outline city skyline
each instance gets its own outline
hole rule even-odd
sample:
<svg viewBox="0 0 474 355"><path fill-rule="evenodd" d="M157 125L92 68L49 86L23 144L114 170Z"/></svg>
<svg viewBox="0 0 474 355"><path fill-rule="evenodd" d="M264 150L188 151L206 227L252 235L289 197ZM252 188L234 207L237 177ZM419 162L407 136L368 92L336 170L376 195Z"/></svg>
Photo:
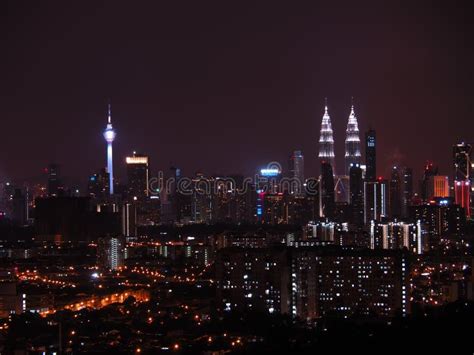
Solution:
<svg viewBox="0 0 474 355"><path fill-rule="evenodd" d="M352 96L349 116L345 133L345 138L341 143L332 137L336 135L340 137L341 133L331 129L332 121L328 112L328 99L324 98L324 112L320 126L319 139L315 144L317 150L316 162L328 160L332 166L334 175L344 175L349 176L349 169L351 164L355 163L364 165L363 153L365 154L366 147L362 144L359 136L368 133L370 129L364 132L358 129L359 122L355 113L354 99ZM83 186L87 181L87 176L91 172L104 168L108 171L117 169L120 173L116 180L113 173L108 175L110 192L111 196L113 192L112 180L116 183L125 181L128 155L137 153L135 149L129 151L122 156L112 158L112 143L116 137L116 131L112 128L111 105L109 98L106 108L106 115L107 125L103 135L107 143L104 164L99 167L90 167L85 176L76 176L72 177L67 174L62 175L62 179L74 186ZM253 176L270 163L267 161L258 166L246 168L242 171L234 171L227 172L217 169L206 171L199 170L186 172L187 176L203 173L209 176L241 175ZM45 166L35 178L12 178L0 176L6 182L41 183L46 177L50 167ZM390 172L384 173L396 166L401 167L413 168L404 164L401 159L394 159L392 164L380 168L379 156L377 159L377 177L390 178ZM330 131L331 151L333 155L326 157L325 146L320 144L327 129ZM170 165L156 168L150 171L152 177L160 174L167 175L174 164L170 162ZM415 172L414 176L422 176L422 169L428 162L432 163L438 168L441 164L437 161L425 160ZM440 174L448 176L453 183L454 169L451 162L449 171L441 171ZM286 175L291 169L289 165L278 163ZM315 170L305 177L316 177L320 175L320 167ZM59 162L49 162L48 164L56 164L63 170L64 165L68 171L67 165ZM348 158L348 151L357 151L357 156ZM348 142L352 142L356 138L357 146L348 148ZM336 152L340 150L341 144L345 151L339 152L344 156L340 157ZM452 144L453 147L457 144L470 142L459 141ZM304 156L305 151L299 150ZM377 151L379 148L379 139L377 145ZM154 155L144 151L149 156ZM243 171L249 171L246 175ZM282 157L281 162L285 162ZM341 171L336 171L337 167Z"/></svg>
<svg viewBox="0 0 474 355"><path fill-rule="evenodd" d="M5 53L0 58L0 121L3 135L0 141L0 353L107 354L288 354L353 351L383 352L384 348L428 352L442 340L457 353L474 347L469 340L474 312L474 119L474 46L470 45L474 24L467 3L364 1L353 2L245 2L207 1L169 2L27 2L7 0L2 8L6 15L0 25L0 42Z"/></svg>
<svg viewBox="0 0 474 355"><path fill-rule="evenodd" d="M335 134L337 166L343 168L343 140L350 97L355 96L360 133L371 127L377 130L380 173L387 177L394 160L412 168L415 175L419 175L426 160L433 160L444 174L451 174L450 147L460 141L470 142L472 106L469 102L472 90L468 80L473 54L472 49L455 45L463 41L470 28L459 9L447 8L442 18L434 9L413 4L407 9L360 5L337 10L328 5L281 7L276 5L270 9L257 4L251 11L222 12L226 7L192 7L180 17L172 16L180 11L171 4L141 9L124 22L128 11L119 4L109 4L89 15L87 27L78 18L81 8L41 5L29 12L19 4L9 4L10 15L4 25L28 18L27 24L6 40L7 56L1 59L3 66L10 68L1 84L3 92L0 113L5 130L13 133L4 138L0 152L0 176L27 180L41 175L42 169L53 161L63 166L63 174L79 179L104 165L103 157L96 153L102 149L103 108L108 96L114 105L114 122L119 135L115 149L117 172L123 178L125 169L119 160L134 150L150 154L153 169L167 169L171 164L182 167L187 175L198 171L249 174L268 161L285 161L290 151L301 150L305 156L305 171L314 176L318 170L316 145L324 96L328 97ZM54 39L53 30L68 28L65 39ZM27 144L17 145L16 133L22 132ZM203 15L208 26L201 26L193 12ZM16 150L15 159L8 152L14 145ZM425 37L428 30L436 41ZM130 38L143 38L142 42L133 42ZM51 42L39 50L35 43L47 44ZM247 23L247 30L240 27L242 22ZM68 164L70 157L75 157L74 163ZM50 21L50 29L43 21ZM427 138L420 144L420 136Z"/></svg>

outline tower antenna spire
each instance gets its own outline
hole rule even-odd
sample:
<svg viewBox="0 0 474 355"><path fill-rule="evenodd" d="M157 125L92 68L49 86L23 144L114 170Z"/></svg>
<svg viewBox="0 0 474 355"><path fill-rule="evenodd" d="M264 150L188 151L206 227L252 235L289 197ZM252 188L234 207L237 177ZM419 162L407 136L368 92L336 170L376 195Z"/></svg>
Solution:
<svg viewBox="0 0 474 355"><path fill-rule="evenodd" d="M110 98L108 101L108 124L111 124L111 107Z"/></svg>

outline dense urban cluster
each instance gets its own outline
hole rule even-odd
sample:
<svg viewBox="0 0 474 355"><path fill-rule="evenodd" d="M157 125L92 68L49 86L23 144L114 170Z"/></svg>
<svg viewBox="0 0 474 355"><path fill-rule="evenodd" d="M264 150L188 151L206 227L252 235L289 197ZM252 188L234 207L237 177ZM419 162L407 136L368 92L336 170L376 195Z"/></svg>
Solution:
<svg viewBox="0 0 474 355"><path fill-rule="evenodd" d="M441 173L433 162L424 164L419 185L414 182L413 168L394 165L388 178L377 175L377 135L371 128L361 142L355 108L351 107L346 129L344 167L337 167L331 121L327 102L321 124L318 152L320 171L312 176L305 174L303 152L298 150L289 155L288 165L275 162L257 168L254 176L197 174L186 177L177 166L161 172L151 170L149 156L135 152L125 159L127 175L125 183L114 176L113 143L116 138L110 104L105 132L107 166L88 178L86 189L64 184L59 163L47 166L44 179L19 186L13 181L1 181L0 226L0 352L63 353L88 352L147 353L192 352L223 353L227 352L306 351L334 341L340 334L355 344L381 344L395 334L414 339L413 333L426 335L434 324L441 324L434 332L455 332L444 328L440 319L457 319L462 325L464 314L472 315L474 294L473 282L474 204L472 146L462 141L452 146L452 171Z"/></svg>

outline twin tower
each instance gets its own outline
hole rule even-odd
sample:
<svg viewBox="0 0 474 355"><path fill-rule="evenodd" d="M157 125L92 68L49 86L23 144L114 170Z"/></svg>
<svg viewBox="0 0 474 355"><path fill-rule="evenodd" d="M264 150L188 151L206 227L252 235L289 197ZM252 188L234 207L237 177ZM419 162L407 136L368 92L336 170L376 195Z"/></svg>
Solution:
<svg viewBox="0 0 474 355"><path fill-rule="evenodd" d="M360 164L361 154L359 131L357 119L354 110L354 105L352 105L347 124L345 143L345 170L344 175L349 175L349 170L352 164ZM333 174L336 175L333 131L330 117L328 111L327 101L325 104L325 111L322 119L319 143L319 152L318 156L320 161L325 161L331 164L333 170Z"/></svg>

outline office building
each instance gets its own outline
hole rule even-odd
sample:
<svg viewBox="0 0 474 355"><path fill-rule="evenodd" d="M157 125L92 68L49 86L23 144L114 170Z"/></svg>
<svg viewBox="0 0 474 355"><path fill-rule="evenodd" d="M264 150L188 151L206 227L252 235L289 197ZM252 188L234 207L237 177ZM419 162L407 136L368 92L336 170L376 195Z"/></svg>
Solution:
<svg viewBox="0 0 474 355"><path fill-rule="evenodd" d="M471 218L471 200L470 202L471 196L471 180L464 180L462 181L455 181L454 186L455 203L463 208L465 214L467 218Z"/></svg>
<svg viewBox="0 0 474 355"><path fill-rule="evenodd" d="M304 175L304 158L302 152L298 150L299 151L294 151L289 160L289 177L291 182L289 192L296 195L302 195L304 191L304 184L305 180Z"/></svg>
<svg viewBox="0 0 474 355"><path fill-rule="evenodd" d="M405 167L402 174L403 175L402 194L402 217L404 218L408 217L409 212L408 209L412 202L413 194L413 172L411 168Z"/></svg>
<svg viewBox="0 0 474 355"><path fill-rule="evenodd" d="M472 161L472 146L463 142L453 146L454 181L454 190L455 202L463 208L467 218L471 218L471 212L474 202L473 177L473 167L474 165Z"/></svg>
<svg viewBox="0 0 474 355"><path fill-rule="evenodd" d="M350 182L350 199L351 219L351 223L352 223L358 226L362 226L364 222L364 184L362 176L362 170L358 164L356 164L351 166L349 174Z"/></svg>
<svg viewBox="0 0 474 355"><path fill-rule="evenodd" d="M411 220L420 221L427 226L430 237L430 242L434 243L439 240L440 237L447 237L452 236L458 238L464 234L466 223L466 217L463 208L456 204L455 205L451 199L442 198L444 199L436 199L428 204L413 206L409 208Z"/></svg>
<svg viewBox="0 0 474 355"><path fill-rule="evenodd" d="M126 159L127 179L128 189L128 194L129 200L140 201L144 200L145 198L149 196L148 186L149 176L149 160L148 156L139 154L134 151L132 156L127 156Z"/></svg>
<svg viewBox="0 0 474 355"><path fill-rule="evenodd" d="M288 195L281 193L267 193L264 195L263 206L263 223L276 225L277 224L288 223L288 208L287 210L288 202Z"/></svg>
<svg viewBox="0 0 474 355"><path fill-rule="evenodd" d="M87 188L89 196L95 199L102 200L106 198L109 193L109 175L104 167L99 172L94 174L89 177L88 184Z"/></svg>
<svg viewBox="0 0 474 355"><path fill-rule="evenodd" d="M387 180L380 178L375 181L364 181L364 223L367 224L372 220L379 221L383 218L387 216L388 188L388 184Z"/></svg>
<svg viewBox="0 0 474 355"><path fill-rule="evenodd" d="M375 181L377 176L376 163L376 134L375 130L371 129L366 132L365 139L365 149L366 165L365 180L369 182Z"/></svg>
<svg viewBox="0 0 474 355"><path fill-rule="evenodd" d="M332 167L329 162L322 161L321 166L321 175L319 184L320 210L320 217L325 217L330 219L334 217L335 211L335 200L334 177Z"/></svg>
<svg viewBox="0 0 474 355"><path fill-rule="evenodd" d="M462 181L466 180L471 179L472 175L472 146L463 142L453 146L453 154L454 176L454 181Z"/></svg>
<svg viewBox="0 0 474 355"><path fill-rule="evenodd" d="M120 268L124 265L124 257L125 243L123 237L103 237L98 239L97 250L97 258L98 264L101 269L108 270L116 270Z"/></svg>
<svg viewBox="0 0 474 355"><path fill-rule="evenodd" d="M446 198L450 197L449 178L450 177L446 176L437 175L432 177L431 178L429 182L429 198Z"/></svg>

